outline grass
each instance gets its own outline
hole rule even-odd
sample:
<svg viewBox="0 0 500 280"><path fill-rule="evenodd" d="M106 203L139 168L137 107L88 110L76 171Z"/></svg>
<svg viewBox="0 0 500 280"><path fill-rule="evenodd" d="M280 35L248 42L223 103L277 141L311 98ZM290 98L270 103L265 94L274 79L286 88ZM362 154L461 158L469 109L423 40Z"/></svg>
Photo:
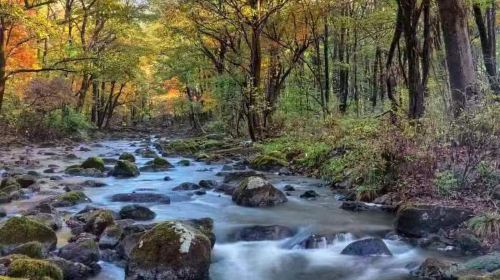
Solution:
<svg viewBox="0 0 500 280"><path fill-rule="evenodd" d="M468 225L469 229L471 229L476 235L480 237L485 238L492 240L500 240L500 213L496 212L491 212L489 213L485 213L477 216L469 220Z"/></svg>

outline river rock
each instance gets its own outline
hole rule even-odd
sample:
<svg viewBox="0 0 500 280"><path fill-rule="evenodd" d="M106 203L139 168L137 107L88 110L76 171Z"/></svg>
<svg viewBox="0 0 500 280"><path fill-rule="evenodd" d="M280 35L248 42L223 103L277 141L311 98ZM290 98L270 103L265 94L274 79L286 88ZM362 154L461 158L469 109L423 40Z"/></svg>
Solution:
<svg viewBox="0 0 500 280"><path fill-rule="evenodd" d="M256 225L242 228L237 230L230 235L230 239L236 241L252 241L275 240L279 240L287 238L292 236L296 233L291 229L284 226L276 225L264 226Z"/></svg>
<svg viewBox="0 0 500 280"><path fill-rule="evenodd" d="M100 271L100 267L97 263L100 257L99 250L97 243L92 239L88 238L84 238L68 244L59 249L58 256L64 259L74 262L81 263L93 269L94 273Z"/></svg>
<svg viewBox="0 0 500 280"><path fill-rule="evenodd" d="M151 220L155 218L156 214L148 208L147 207L136 204L131 204L133 205L128 205L123 207L120 211L119 213L121 218L124 219L129 219L145 221L146 220Z"/></svg>
<svg viewBox="0 0 500 280"><path fill-rule="evenodd" d="M27 188L36 183L37 179L36 176L25 174L27 175L22 175L16 176L16 180L22 188Z"/></svg>
<svg viewBox="0 0 500 280"><path fill-rule="evenodd" d="M202 280L209 279L209 269L211 260L211 243L208 237L200 231L185 223L179 222L165 222L156 226L142 235L139 241L132 249L130 255L126 268L126 280L160 280L164 279L175 280Z"/></svg>
<svg viewBox="0 0 500 280"><path fill-rule="evenodd" d="M36 258L41 259L42 257L43 259L46 254L43 244L37 241L32 241L20 245L14 248L10 251L9 250L8 254L16 254L23 255L27 256L31 258Z"/></svg>
<svg viewBox="0 0 500 280"><path fill-rule="evenodd" d="M288 201L284 193L277 189L271 184L267 181L259 177L250 177L241 183L239 187L235 190L232 196L232 200L237 204L241 206L254 207L272 207L284 203Z"/></svg>
<svg viewBox="0 0 500 280"><path fill-rule="evenodd" d="M205 189L212 189L216 187L217 187L218 183L214 180L200 180L198 184L201 187Z"/></svg>
<svg viewBox="0 0 500 280"><path fill-rule="evenodd" d="M393 212L395 211L395 207L388 205L380 205L358 201L344 201L341 206L341 209L349 211L357 212L368 211L380 211Z"/></svg>
<svg viewBox="0 0 500 280"><path fill-rule="evenodd" d="M111 201L116 202L121 202L142 203L155 203L170 204L170 198L167 196L163 194L153 193L142 192L140 193L126 193L116 194L112 196L111 197Z"/></svg>
<svg viewBox="0 0 500 280"><path fill-rule="evenodd" d="M190 161L186 159L184 159L180 160L177 164L180 166L182 166L186 167L191 165L191 162Z"/></svg>
<svg viewBox="0 0 500 280"><path fill-rule="evenodd" d="M105 169L105 164L101 157L89 157L81 164L81 168L86 169L96 169L102 171L106 170Z"/></svg>
<svg viewBox="0 0 500 280"><path fill-rule="evenodd" d="M61 270L55 265L45 260L33 259L21 256L21 257L12 258L8 268L7 275L11 277L16 277L13 279L24 279L43 280L47 279L56 280L63 280L63 274Z"/></svg>
<svg viewBox="0 0 500 280"><path fill-rule="evenodd" d="M423 237L431 233L436 233L442 229L446 230L458 227L462 223L472 217L472 212L468 209L457 207L446 207L434 205L420 205L416 206L403 207L399 212L396 219L396 229L398 233L410 237Z"/></svg>
<svg viewBox="0 0 500 280"><path fill-rule="evenodd" d="M216 186L214 190L217 192L223 193L227 195L232 195L237 187L238 186L227 184L223 184Z"/></svg>
<svg viewBox="0 0 500 280"><path fill-rule="evenodd" d="M149 148L141 148L136 150L135 153L140 155L145 158L157 158L158 156L158 154L153 150Z"/></svg>
<svg viewBox="0 0 500 280"><path fill-rule="evenodd" d="M157 172L166 171L174 167L169 161L161 157L157 157L152 160L147 162L144 166L140 168L141 171L150 172Z"/></svg>
<svg viewBox="0 0 500 280"><path fill-rule="evenodd" d="M83 192L79 191L71 191L60 195L53 199L52 203L51 203L53 207L67 207L72 206L83 203L87 203L91 202L90 198L87 197Z"/></svg>
<svg viewBox="0 0 500 280"><path fill-rule="evenodd" d="M59 257L53 256L46 260L61 269L63 274L64 280L85 280L94 275L94 271L89 267L81 263L73 262Z"/></svg>
<svg viewBox="0 0 500 280"><path fill-rule="evenodd" d="M185 182L173 188L174 191L186 191L197 190L201 188L200 186L194 183L186 182Z"/></svg>
<svg viewBox="0 0 500 280"><path fill-rule="evenodd" d="M285 185L283 189L284 191L288 192L295 191L295 187L294 187L291 185Z"/></svg>
<svg viewBox="0 0 500 280"><path fill-rule="evenodd" d="M110 210L104 209L100 209L88 207L70 218L65 223L71 228L73 233L78 234L84 232L91 233L99 237L103 231L109 226L115 224L115 219L118 215Z"/></svg>
<svg viewBox="0 0 500 280"><path fill-rule="evenodd" d="M126 160L130 162L135 162L136 160L134 155L130 153L125 152L120 155L119 160Z"/></svg>
<svg viewBox="0 0 500 280"><path fill-rule="evenodd" d="M341 254L347 255L364 256L377 256L382 255L391 256L392 254L383 240L378 238L368 238L366 239L358 240L351 243L345 248L342 250Z"/></svg>
<svg viewBox="0 0 500 280"><path fill-rule="evenodd" d="M136 177L140 175L139 169L137 167L135 163L125 160L119 160L114 167L110 174L112 176L120 178L127 178Z"/></svg>
<svg viewBox="0 0 500 280"><path fill-rule="evenodd" d="M62 225L62 219L59 214L41 213L37 213L37 214L25 216L28 218L43 224L55 231L61 229Z"/></svg>
<svg viewBox="0 0 500 280"><path fill-rule="evenodd" d="M314 199L320 196L319 195L318 193L317 193L313 190L307 190L309 191L305 191L302 195L301 193L300 198L309 199Z"/></svg>
<svg viewBox="0 0 500 280"><path fill-rule="evenodd" d="M497 251L487 255L477 257L468 261L461 266L461 270L473 270L483 272L492 272L496 271L500 269L500 252Z"/></svg>
<svg viewBox="0 0 500 280"><path fill-rule="evenodd" d="M434 258L427 258L416 270L411 273L414 278L424 280L453 280L458 278L453 275L458 268L458 264L451 262Z"/></svg>
<svg viewBox="0 0 500 280"><path fill-rule="evenodd" d="M47 252L56 248L57 240L55 232L48 227L40 223L25 217L12 217L4 223L0 229L0 245L3 249L12 248L28 242L35 241L40 242L44 247Z"/></svg>
<svg viewBox="0 0 500 280"><path fill-rule="evenodd" d="M113 248L117 246L123 234L123 230L121 226L120 226L116 224L115 225L111 225L107 227L101 235L99 239L99 248L104 249L108 249Z"/></svg>

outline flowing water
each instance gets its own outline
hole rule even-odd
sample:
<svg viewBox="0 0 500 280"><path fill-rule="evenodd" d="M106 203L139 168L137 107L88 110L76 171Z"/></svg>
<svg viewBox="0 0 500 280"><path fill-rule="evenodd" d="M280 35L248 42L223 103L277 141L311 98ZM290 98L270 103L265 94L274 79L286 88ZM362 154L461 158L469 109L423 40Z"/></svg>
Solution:
<svg viewBox="0 0 500 280"><path fill-rule="evenodd" d="M100 188L88 188L83 191L92 199L91 205L108 208L118 211L125 203L110 202L109 197L114 194L141 191L156 192L170 196L172 204L145 204L158 215L153 222L180 219L190 219L208 217L214 219L214 229L217 239L213 252L210 275L212 280L277 280L306 279L322 280L339 279L406 279L410 269L423 260L428 253L412 247L396 239L384 239L394 256L357 257L343 255L339 254L350 242L370 236L381 236L392 229L393 216L381 212L355 213L342 210L335 196L329 189L320 187L322 182L311 178L288 176L266 175L277 188L281 189L288 184L293 185L297 191L292 192L288 202L283 205L272 208L246 208L235 205L227 195L209 191L206 195L198 196L185 192L171 191L174 187L183 182L197 182L203 179L222 181L222 177L215 176L222 169L222 165L209 165L194 161L190 166L182 167L175 164L183 158L177 157L166 157L176 167L166 172L142 172L140 176L132 179L118 179L111 177L96 179L108 185ZM69 151L81 158L77 160L64 160L61 154L68 153L64 147L52 148L29 148L0 153L0 159L10 160L22 157L38 159L42 165L33 169L41 171L51 164L60 165L59 170L64 170L65 166L79 163L88 156L99 156L117 158L123 151L132 152L150 141L104 141L92 146L91 151L83 152L76 147ZM254 225L282 225L296 230L296 235L288 239L277 241L233 242L228 238L235 229ZM35 195L29 200L17 201L5 206L9 215L14 215L19 211L28 207L51 192L50 187L45 186L40 194ZM102 272L93 279L98 280L109 280L124 279L124 269L110 263L101 262ZM316 249L305 249L297 245L313 233L334 236L333 240L323 240ZM311 201L299 198L300 194L307 190L314 190L321 195L317 200ZM64 176L63 182L77 182L91 179L80 177L70 177L59 173L54 175ZM65 228L59 232L60 239L59 246L65 244L70 232ZM87 205L79 205L64 210L75 213ZM137 157L137 166L142 166L148 159ZM172 181L164 181L165 176L171 177Z"/></svg>

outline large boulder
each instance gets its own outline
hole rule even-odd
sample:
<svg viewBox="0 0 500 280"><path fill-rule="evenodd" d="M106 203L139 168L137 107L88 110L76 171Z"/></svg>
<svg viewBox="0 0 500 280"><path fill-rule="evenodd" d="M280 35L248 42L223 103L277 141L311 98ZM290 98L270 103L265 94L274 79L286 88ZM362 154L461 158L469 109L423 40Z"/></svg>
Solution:
<svg viewBox="0 0 500 280"><path fill-rule="evenodd" d="M106 170L105 169L105 165L104 162L101 158L97 157L90 157L84 161L81 165L81 168L86 169L96 169L102 171Z"/></svg>
<svg viewBox="0 0 500 280"><path fill-rule="evenodd" d="M139 169L137 168L136 164L130 161L126 160L119 160L115 165L113 169L110 173L110 175L115 177L122 178L127 178L136 177L140 175Z"/></svg>
<svg viewBox="0 0 500 280"><path fill-rule="evenodd" d="M131 204L133 205L127 205L122 208L119 213L121 218L124 219L129 219L145 221L146 220L151 220L155 218L156 214L148 208L147 207L136 204Z"/></svg>
<svg viewBox="0 0 500 280"><path fill-rule="evenodd" d="M91 268L95 271L99 271L99 266L97 263L99 260L100 255L98 246L94 239L87 238L83 238L68 244L59 249L58 256L67 260L74 262L81 263Z"/></svg>
<svg viewBox="0 0 500 280"><path fill-rule="evenodd" d="M24 217L12 217L4 223L0 229L0 245L4 250L6 249L13 248L28 242L37 241L41 243L47 252L56 248L57 241L57 237L54 231L48 227L40 223Z"/></svg>
<svg viewBox="0 0 500 280"><path fill-rule="evenodd" d="M287 227L278 225L263 226L257 225L256 226L252 226L241 228L237 230L230 235L230 239L236 241L251 241L274 240L279 240L287 238L293 236L295 232L291 229Z"/></svg>
<svg viewBox="0 0 500 280"><path fill-rule="evenodd" d="M445 230L455 228L471 217L473 213L468 209L457 207L448 207L433 205L418 205L416 206L403 207L399 212L396 219L396 229L398 233L410 237L417 237L415 238L423 237L431 233L437 233L441 228Z"/></svg>
<svg viewBox="0 0 500 280"><path fill-rule="evenodd" d="M368 238L366 239L358 240L351 243L345 248L340 253L346 255L365 256L381 256L379 255L391 256L392 254L383 240L378 238Z"/></svg>
<svg viewBox="0 0 500 280"><path fill-rule="evenodd" d="M169 204L171 199L167 196L163 194L153 193L142 192L140 193L126 193L116 194L112 196L111 197L111 201L116 202L121 202L142 203L156 203Z"/></svg>
<svg viewBox="0 0 500 280"><path fill-rule="evenodd" d="M62 220L61 216L57 214L41 213L36 213L38 214L31 215L27 215L26 217L41 223L56 231L62 228Z"/></svg>
<svg viewBox="0 0 500 280"><path fill-rule="evenodd" d="M287 199L284 193L277 189L271 184L267 181L259 177L250 177L242 182L238 188L234 192L232 196L232 200L237 204L241 206L252 207L271 207L287 202Z"/></svg>
<svg viewBox="0 0 500 280"><path fill-rule="evenodd" d="M192 226L182 222L165 222L156 226L142 235L136 245L132 248L126 268L126 280L158 280L162 279L177 280L200 280L209 279L209 272L211 253L211 243L208 237L203 233Z"/></svg>

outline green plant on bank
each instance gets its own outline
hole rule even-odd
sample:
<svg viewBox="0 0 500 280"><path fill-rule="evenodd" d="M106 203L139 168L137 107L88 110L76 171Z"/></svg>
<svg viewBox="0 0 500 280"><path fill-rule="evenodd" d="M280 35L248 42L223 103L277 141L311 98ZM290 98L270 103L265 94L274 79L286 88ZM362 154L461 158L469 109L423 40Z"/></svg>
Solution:
<svg viewBox="0 0 500 280"><path fill-rule="evenodd" d="M476 168L477 172L478 172L479 178L483 184L487 187L487 189L491 191L496 186L500 184L500 172L492 167L490 164L485 161L481 161Z"/></svg>
<svg viewBox="0 0 500 280"><path fill-rule="evenodd" d="M478 237L488 238L492 240L500 240L500 213L496 212L492 212L490 213L485 213L480 215L473 218L468 221L468 226Z"/></svg>
<svg viewBox="0 0 500 280"><path fill-rule="evenodd" d="M450 170L444 170L446 171L437 172L435 175L434 183L436 190L440 195L445 196L450 196L454 191L458 190L459 186L459 180L456 175L454 171Z"/></svg>

